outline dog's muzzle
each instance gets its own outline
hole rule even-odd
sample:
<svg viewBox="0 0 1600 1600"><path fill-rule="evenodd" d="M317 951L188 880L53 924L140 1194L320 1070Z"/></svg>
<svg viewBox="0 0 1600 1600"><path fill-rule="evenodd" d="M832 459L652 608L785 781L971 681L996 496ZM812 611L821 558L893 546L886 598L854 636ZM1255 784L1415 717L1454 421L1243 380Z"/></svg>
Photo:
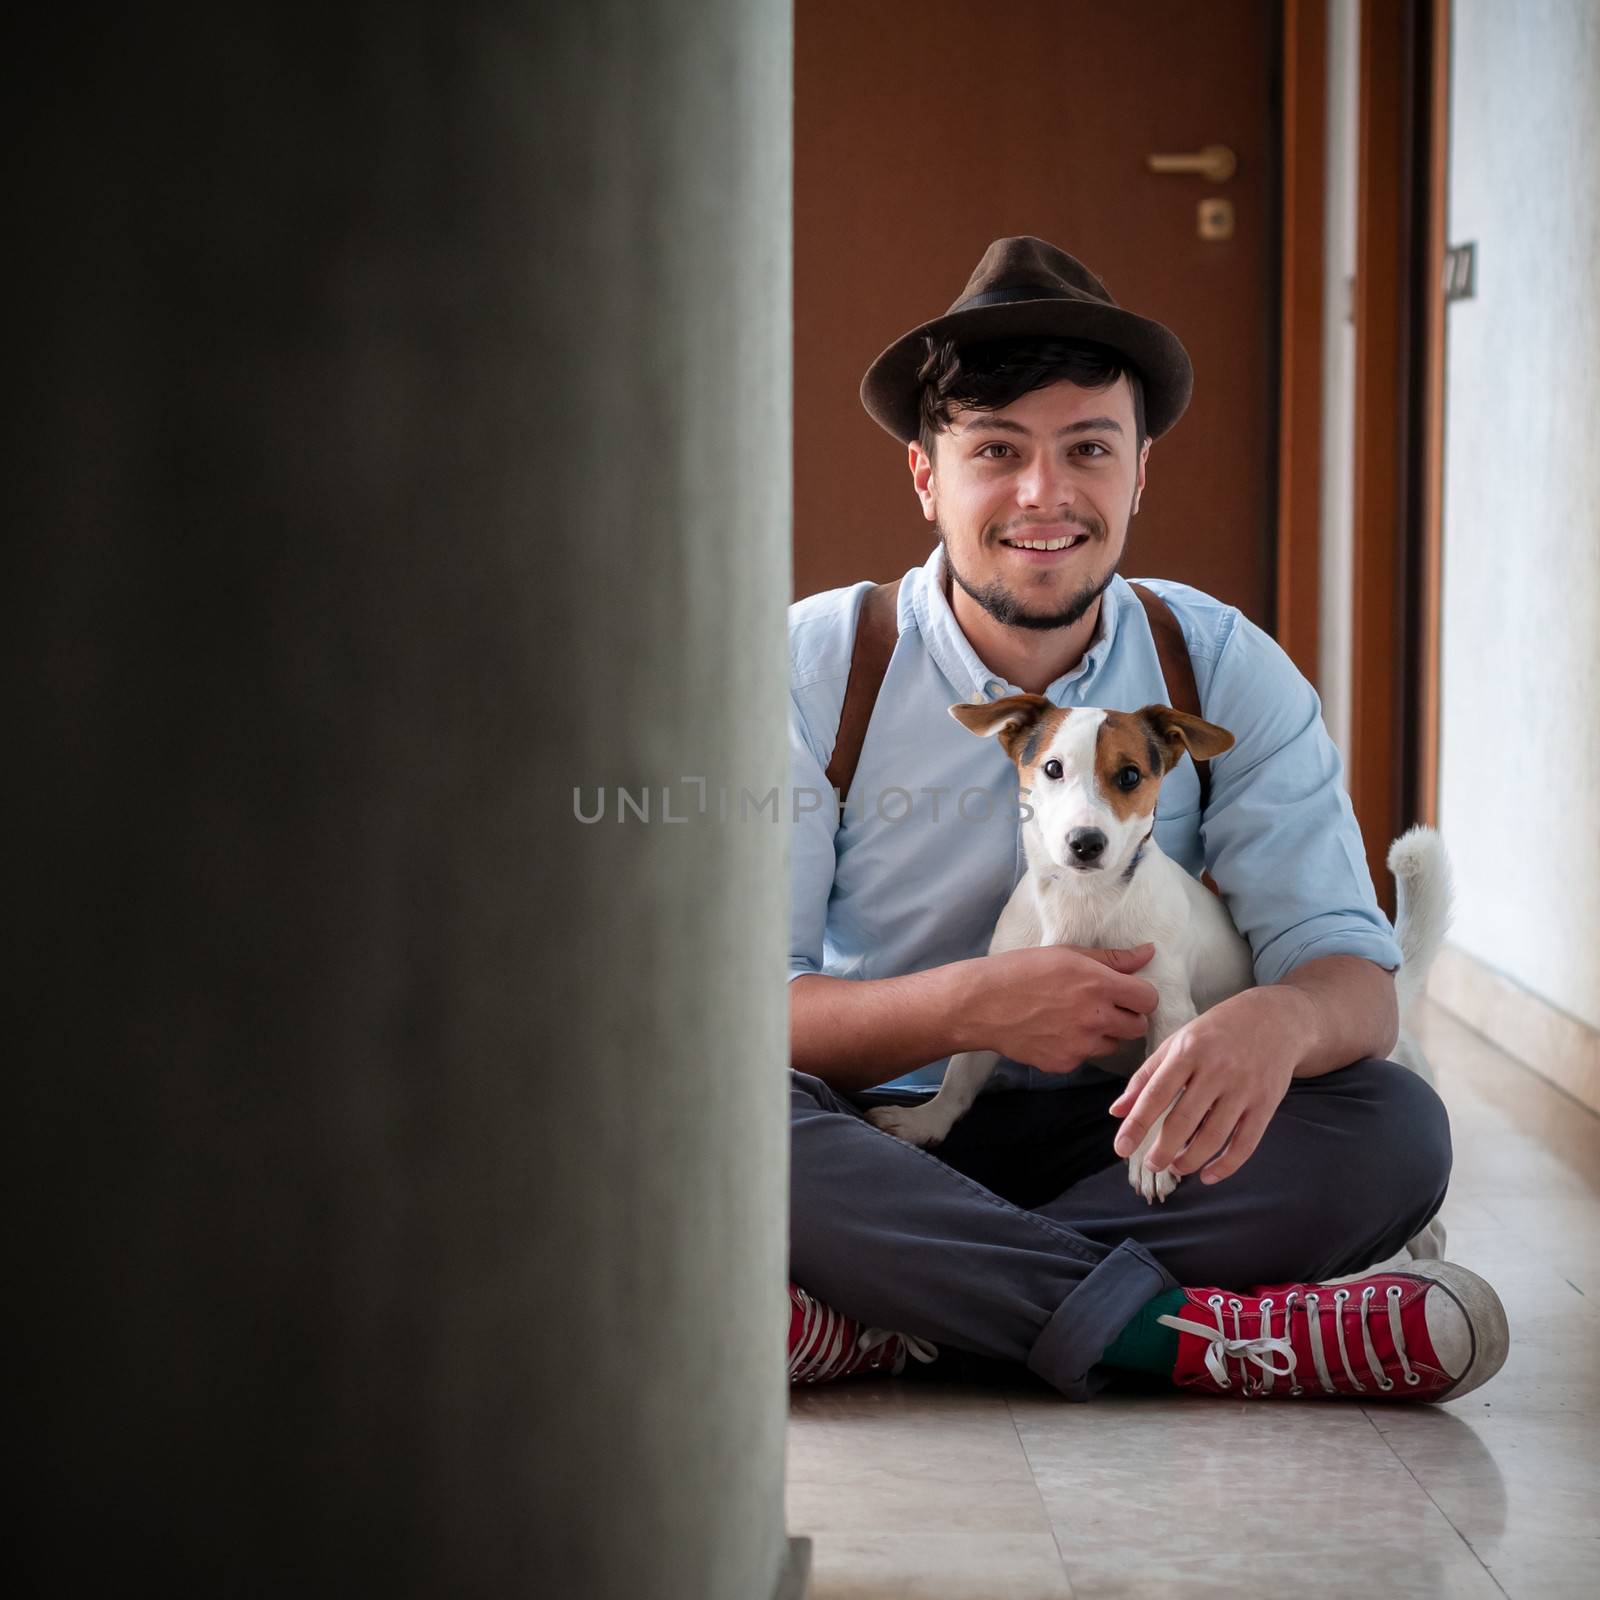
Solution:
<svg viewBox="0 0 1600 1600"><path fill-rule="evenodd" d="M1067 839L1067 847L1074 866L1085 869L1098 867L1107 843L1106 835L1098 828L1077 828L1070 832Z"/></svg>

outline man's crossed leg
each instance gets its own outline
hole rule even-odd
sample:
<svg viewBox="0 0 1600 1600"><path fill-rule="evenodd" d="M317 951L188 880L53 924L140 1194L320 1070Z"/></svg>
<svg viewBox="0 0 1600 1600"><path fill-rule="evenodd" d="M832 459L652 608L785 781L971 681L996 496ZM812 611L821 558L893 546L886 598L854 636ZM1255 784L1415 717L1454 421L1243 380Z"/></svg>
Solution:
<svg viewBox="0 0 1600 1600"><path fill-rule="evenodd" d="M1428 1084L1392 1062L1364 1061L1340 1071L1294 1082L1254 1154L1236 1174L1212 1186L1192 1176L1162 1205L1147 1205L1132 1189L1111 1144L1119 1123L1106 1112L1122 1084L1090 1069L1057 1089L986 1093L936 1153L914 1148L869 1125L862 1111L898 1096L878 1090L848 1100L811 1075L792 1073L791 1274L798 1290L790 1369L795 1382L904 1362L905 1349L881 1329L912 1337L919 1358L946 1348L1025 1366L1069 1398L1086 1399L1118 1367L1167 1372L1180 1385L1214 1393L1440 1399L1462 1395L1498 1370L1507 1348L1504 1312L1488 1284L1449 1262L1419 1262L1338 1285L1327 1283L1394 1256L1439 1209L1451 1161L1447 1113ZM862 1324L843 1340L832 1315Z"/></svg>

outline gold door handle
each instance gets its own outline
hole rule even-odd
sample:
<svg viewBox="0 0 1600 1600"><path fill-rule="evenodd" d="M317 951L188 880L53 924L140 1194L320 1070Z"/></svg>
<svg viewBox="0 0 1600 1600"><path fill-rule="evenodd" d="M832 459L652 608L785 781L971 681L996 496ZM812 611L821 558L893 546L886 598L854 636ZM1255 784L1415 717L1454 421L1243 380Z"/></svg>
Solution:
<svg viewBox="0 0 1600 1600"><path fill-rule="evenodd" d="M1152 173L1171 174L1192 174L1201 176L1212 182L1222 182L1231 177L1237 169L1236 154L1226 145L1212 144L1193 154L1152 154L1147 157L1148 168Z"/></svg>

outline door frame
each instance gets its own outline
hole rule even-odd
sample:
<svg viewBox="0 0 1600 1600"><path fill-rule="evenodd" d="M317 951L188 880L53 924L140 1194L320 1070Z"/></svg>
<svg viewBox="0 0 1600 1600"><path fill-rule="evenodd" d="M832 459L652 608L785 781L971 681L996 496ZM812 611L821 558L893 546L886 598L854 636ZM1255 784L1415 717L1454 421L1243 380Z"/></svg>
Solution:
<svg viewBox="0 0 1600 1600"><path fill-rule="evenodd" d="M1413 823L1437 819L1445 340L1443 281L1448 183L1449 71L1452 0L1361 0L1355 287L1355 375L1349 788L1380 902L1393 913L1393 887L1384 862L1389 842ZM1322 282L1326 156L1327 0L1284 0L1283 299L1276 594L1278 640L1308 679L1317 679L1322 403Z"/></svg>
<svg viewBox="0 0 1600 1600"><path fill-rule="evenodd" d="M1277 523L1275 547L1274 624L1277 640L1304 676L1315 683L1318 675L1321 589L1321 523L1325 213L1327 165L1327 0L1283 0L1282 57L1280 340Z"/></svg>
<svg viewBox="0 0 1600 1600"><path fill-rule="evenodd" d="M1442 637L1441 629L1446 337L1445 260L1448 247L1450 76L1453 0L1431 0L1429 80L1425 281L1433 286L1425 297L1423 460L1420 513L1420 566L1416 722L1412 736L1417 765L1415 808L1416 820L1436 827L1438 811Z"/></svg>
<svg viewBox="0 0 1600 1600"><path fill-rule="evenodd" d="M1360 137L1355 308L1356 368L1352 658L1351 794L1379 897L1391 912L1393 889L1384 861L1390 841L1416 820L1433 820L1437 789L1439 572L1442 490L1444 320L1443 283L1447 159L1450 0L1363 0L1360 63Z"/></svg>

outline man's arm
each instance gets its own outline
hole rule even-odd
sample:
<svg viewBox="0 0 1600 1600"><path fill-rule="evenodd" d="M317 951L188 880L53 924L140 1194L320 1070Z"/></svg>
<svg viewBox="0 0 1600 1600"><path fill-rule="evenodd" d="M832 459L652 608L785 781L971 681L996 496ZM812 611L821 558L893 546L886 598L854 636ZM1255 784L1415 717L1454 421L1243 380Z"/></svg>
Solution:
<svg viewBox="0 0 1600 1600"><path fill-rule="evenodd" d="M1033 947L975 958L895 978L860 981L807 973L790 981L791 1064L847 1094L870 1088L946 1055L985 1048L1048 1072L1071 1072L1089 1058L1111 1054L1127 1039L1143 1036L1157 1000L1155 987L1134 974L1152 958L1153 946L1130 950L1090 950L1069 946Z"/></svg>
<svg viewBox="0 0 1600 1600"><path fill-rule="evenodd" d="M1251 945L1257 984L1274 987L1308 964L1336 955L1358 957L1383 969L1397 968L1402 955L1372 889L1361 833L1344 787L1342 763L1322 719L1317 693L1275 642L1242 616L1237 616L1223 641L1200 634L1203 652L1216 651L1209 673L1204 673L1204 655L1197 656L1206 715L1234 733L1235 747L1212 762L1213 792L1202 823L1204 864L1220 887L1235 925Z"/></svg>
<svg viewBox="0 0 1600 1600"><path fill-rule="evenodd" d="M895 978L855 980L815 974L798 976L789 983L791 1067L820 1078L841 1094L869 1089L965 1047L960 1022L967 1009L961 991L971 982L970 963L961 962Z"/></svg>
<svg viewBox="0 0 1600 1600"><path fill-rule="evenodd" d="M1400 1029L1394 974L1371 962L1354 956L1330 956L1306 962L1263 992L1284 991L1281 1001L1295 995L1299 1011L1287 1033L1300 1041L1293 1077L1316 1077L1361 1059L1386 1057L1394 1047Z"/></svg>

